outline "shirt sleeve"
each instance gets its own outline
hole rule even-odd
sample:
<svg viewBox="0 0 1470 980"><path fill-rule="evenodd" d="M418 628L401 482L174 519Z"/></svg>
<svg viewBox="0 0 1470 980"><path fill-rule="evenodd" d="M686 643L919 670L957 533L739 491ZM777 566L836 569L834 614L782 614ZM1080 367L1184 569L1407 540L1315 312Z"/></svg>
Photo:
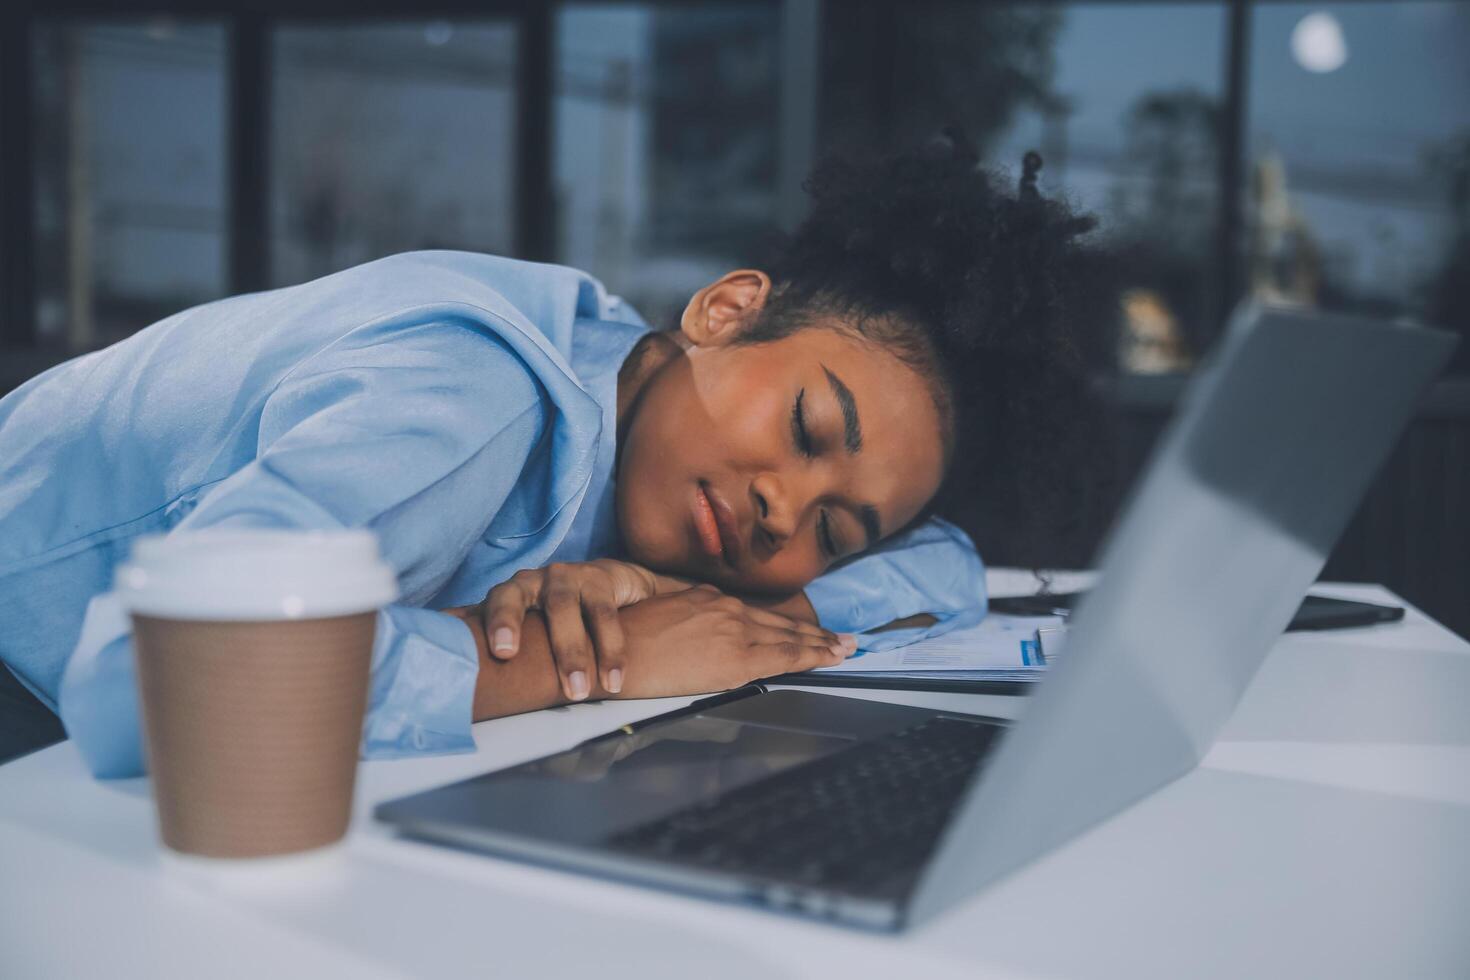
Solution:
<svg viewBox="0 0 1470 980"><path fill-rule="evenodd" d="M470 725L479 658L469 628L453 616L407 604L426 601L458 566L510 493L540 440L547 413L531 370L500 341L457 325L429 324L409 329L389 342L325 351L311 359L270 393L261 414L257 458L205 492L197 506L170 534L217 527L367 528L376 532L385 558L396 570L405 602L379 612L372 660L372 679L362 744L363 757L378 758L474 750ZM63 721L93 772L100 777L137 776L143 769L129 620L114 593L103 593L89 604L78 644L64 675L59 699Z"/></svg>
<svg viewBox="0 0 1470 980"><path fill-rule="evenodd" d="M804 591L824 628L858 635L859 648L866 651L889 649L980 622L986 613L987 599L984 566L970 539L956 526L936 517L908 531L891 537L873 549L841 565L810 583ZM873 632L878 626L923 613L937 618L933 625Z"/></svg>

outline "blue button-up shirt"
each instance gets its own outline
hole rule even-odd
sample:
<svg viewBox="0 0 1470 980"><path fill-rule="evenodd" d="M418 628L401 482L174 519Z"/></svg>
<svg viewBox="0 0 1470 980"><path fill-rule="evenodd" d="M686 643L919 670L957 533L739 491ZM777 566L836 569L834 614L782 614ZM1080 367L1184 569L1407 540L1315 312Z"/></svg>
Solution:
<svg viewBox="0 0 1470 980"><path fill-rule="evenodd" d="M97 775L135 775L142 767L129 620L109 587L136 536L217 527L372 528L398 577L402 600L379 614L363 752L368 758L472 750L471 706L479 662L468 627L437 609L472 604L519 569L618 554L613 479L617 369L649 326L596 280L576 269L440 250L393 256L298 286L230 298L178 313L107 349L58 365L0 400L0 660L61 719ZM976 620L984 612L983 569L967 538L953 526L933 520L826 574L806 589L821 622L833 630L859 632L923 611L939 617L935 626L864 637L866 648L894 645Z"/></svg>

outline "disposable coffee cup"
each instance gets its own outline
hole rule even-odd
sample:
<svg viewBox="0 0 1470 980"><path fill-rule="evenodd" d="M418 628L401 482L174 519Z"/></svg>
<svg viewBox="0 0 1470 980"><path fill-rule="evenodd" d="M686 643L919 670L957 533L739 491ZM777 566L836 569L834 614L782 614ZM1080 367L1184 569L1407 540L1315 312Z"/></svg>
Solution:
<svg viewBox="0 0 1470 980"><path fill-rule="evenodd" d="M327 846L343 838L349 823L368 686L377 610L397 598L396 580L370 532L206 531L138 539L129 562L118 569L115 587L132 618L145 745L162 843L175 852L214 858L245 858L292 854Z"/></svg>

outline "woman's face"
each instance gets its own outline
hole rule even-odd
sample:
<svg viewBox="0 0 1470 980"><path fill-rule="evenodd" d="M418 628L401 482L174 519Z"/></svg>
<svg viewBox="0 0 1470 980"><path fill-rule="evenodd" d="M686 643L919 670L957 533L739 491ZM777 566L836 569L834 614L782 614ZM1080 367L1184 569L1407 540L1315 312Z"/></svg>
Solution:
<svg viewBox="0 0 1470 980"><path fill-rule="evenodd" d="M787 595L800 589L836 561L866 549L911 521L937 490L942 476L941 420L926 381L896 357L843 330L813 325L777 341L746 346L729 343L738 334L741 312L763 303L769 280L759 289L738 291L734 305L714 303L710 317L693 324L686 310L681 351L668 358L639 388L622 428L616 496L620 529L631 559L662 571L692 577L732 591ZM694 297L692 311L705 294L739 273L733 273Z"/></svg>

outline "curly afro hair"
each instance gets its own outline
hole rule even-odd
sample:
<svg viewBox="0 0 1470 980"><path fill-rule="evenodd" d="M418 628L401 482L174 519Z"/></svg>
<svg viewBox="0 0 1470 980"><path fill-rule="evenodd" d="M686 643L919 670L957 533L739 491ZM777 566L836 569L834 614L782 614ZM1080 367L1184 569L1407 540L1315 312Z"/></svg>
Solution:
<svg viewBox="0 0 1470 980"><path fill-rule="evenodd" d="M946 479L921 519L935 512L962 526L989 560L1033 566L1087 561L1076 542L1091 518L1087 497L1097 498L1098 450L1108 441L1087 383L1087 369L1112 343L1118 301L1111 256L1086 240L1097 222L1059 201L1042 198L1034 185L1042 158L1028 152L1019 189L1007 193L1005 177L981 168L978 153L960 129L950 127L915 150L875 161L829 159L816 168L806 183L813 210L769 266L774 286L766 306L741 338L746 344L771 341L813 324L836 322L890 351L929 380L945 421Z"/></svg>

